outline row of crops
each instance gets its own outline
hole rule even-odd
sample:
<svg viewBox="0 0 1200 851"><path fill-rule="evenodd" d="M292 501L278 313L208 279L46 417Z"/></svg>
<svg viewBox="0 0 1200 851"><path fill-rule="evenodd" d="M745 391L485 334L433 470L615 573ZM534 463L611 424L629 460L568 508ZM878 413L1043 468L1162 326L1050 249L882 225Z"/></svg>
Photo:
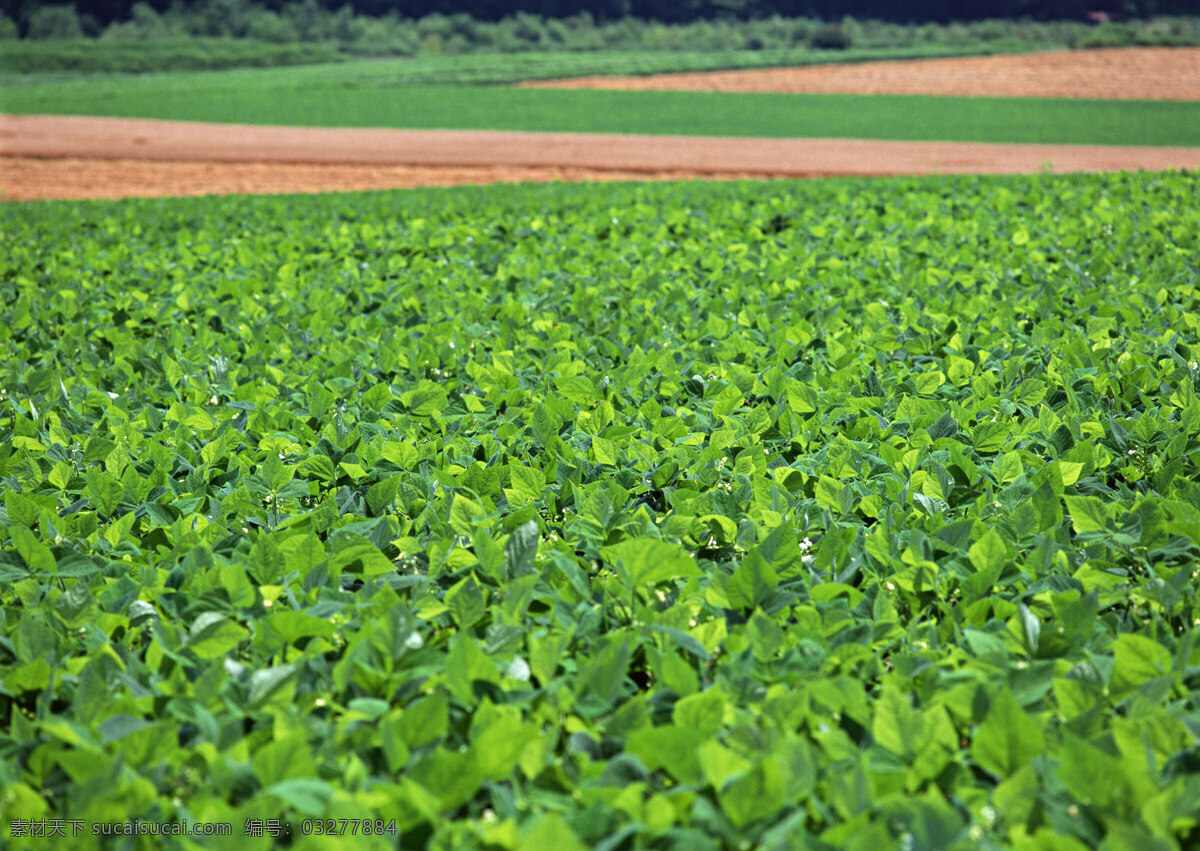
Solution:
<svg viewBox="0 0 1200 851"><path fill-rule="evenodd" d="M1197 565L1200 541L1200 215L1195 174L829 182L516 187L362 195L22 205L0 207L0 743L0 812L6 837L63 818L81 823L232 823L239 847L342 847L322 819L356 819L361 847L514 848L1182 848L1200 840ZM192 836L165 847L204 847Z"/></svg>

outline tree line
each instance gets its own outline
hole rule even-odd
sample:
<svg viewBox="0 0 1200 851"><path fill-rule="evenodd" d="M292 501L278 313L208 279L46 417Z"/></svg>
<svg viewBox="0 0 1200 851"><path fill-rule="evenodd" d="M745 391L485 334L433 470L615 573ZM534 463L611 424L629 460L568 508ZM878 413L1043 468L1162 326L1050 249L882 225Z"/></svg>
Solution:
<svg viewBox="0 0 1200 851"><path fill-rule="evenodd" d="M847 17L904 23L966 21L991 19L1078 20L1108 16L1112 18L1200 14L1200 0L909 0L899 3L894 0L302 0L302 4L284 0L259 0L258 4L274 12L306 3L328 11L348 8L353 14L373 16L396 15L405 18L419 18L434 14L449 15L464 14L481 21L496 21L522 12L557 20L585 14L600 22L632 18L672 23L727 18L744 20L776 16L834 21ZM74 0L75 12L101 26L130 19L137 0ZM157 12L196 6L236 10L246 0L147 0ZM25 21L46 4L37 0L0 0L0 9L10 20Z"/></svg>

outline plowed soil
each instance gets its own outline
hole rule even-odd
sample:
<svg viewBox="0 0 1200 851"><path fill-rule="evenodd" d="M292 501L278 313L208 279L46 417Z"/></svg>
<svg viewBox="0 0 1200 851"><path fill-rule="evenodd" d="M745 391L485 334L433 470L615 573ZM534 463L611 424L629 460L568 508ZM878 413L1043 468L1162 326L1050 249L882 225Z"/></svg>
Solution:
<svg viewBox="0 0 1200 851"><path fill-rule="evenodd" d="M1025 97L1200 101L1200 48L1118 48L979 57L875 62L860 64L695 73L676 73L637 77L590 77L526 83L533 87L586 88L632 90L681 90L758 93L912 94L948 96Z"/></svg>
<svg viewBox="0 0 1200 851"><path fill-rule="evenodd" d="M108 198L138 196L319 191L521 181L908 175L966 173L1011 173L1200 168L1200 148L1174 148L936 143L833 139L774 139L586 134L302 128L53 116L0 116L0 188L7 200Z"/></svg>
<svg viewBox="0 0 1200 851"><path fill-rule="evenodd" d="M233 194L264 194L351 191L499 183L607 180L660 180L693 178L730 179L755 175L730 173L713 174L666 170L649 172L551 167L358 165L251 162L247 163L64 158L0 157L0 200L102 199Z"/></svg>
<svg viewBox="0 0 1200 851"><path fill-rule="evenodd" d="M536 181L895 175L1200 168L1200 149L940 143L821 139L752 139L452 131L414 131L294 128L72 117L0 115L0 200L77 199L217 194L300 192ZM1200 49L1150 49L1091 51L771 70L559 81L545 85L757 91L1128 98L1200 100Z"/></svg>

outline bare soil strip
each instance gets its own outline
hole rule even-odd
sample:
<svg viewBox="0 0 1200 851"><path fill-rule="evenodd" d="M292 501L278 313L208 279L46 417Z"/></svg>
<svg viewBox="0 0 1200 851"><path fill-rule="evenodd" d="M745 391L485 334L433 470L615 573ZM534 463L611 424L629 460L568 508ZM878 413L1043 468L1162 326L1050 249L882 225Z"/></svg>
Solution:
<svg viewBox="0 0 1200 851"><path fill-rule="evenodd" d="M991 174L1200 168L1200 148L1174 148L907 142L833 139L781 139L543 133L300 128L56 116L1 116L0 121L0 190L5 200L106 198L161 195L320 191L519 181L911 175L969 173Z"/></svg>
<svg viewBox="0 0 1200 851"><path fill-rule="evenodd" d="M532 87L584 88L634 90L682 90L757 93L911 94L949 96L1026 97L1200 101L1200 48L1115 48L982 57L873 62L853 65L832 65L776 69L664 74L640 77L591 77L525 83Z"/></svg>
<svg viewBox="0 0 1200 851"><path fill-rule="evenodd" d="M549 167L354 165L339 164L182 162L108 159L0 157L0 201L71 199L76 200L197 196L204 195L334 192L507 183L610 181L625 180L720 179L751 178L759 175L730 173L712 174L672 171L650 172Z"/></svg>

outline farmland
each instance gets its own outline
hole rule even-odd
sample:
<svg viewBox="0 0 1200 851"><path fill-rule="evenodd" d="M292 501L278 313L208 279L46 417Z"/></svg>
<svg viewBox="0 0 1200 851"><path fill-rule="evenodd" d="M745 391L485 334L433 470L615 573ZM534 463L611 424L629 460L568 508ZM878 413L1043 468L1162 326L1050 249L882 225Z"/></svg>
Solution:
<svg viewBox="0 0 1200 851"><path fill-rule="evenodd" d="M0 281L6 306L0 365L0 695L3 819L213 822L282 819L298 843L306 818L372 819L364 847L796 847L1187 847L1200 839L1195 568L1199 554L1200 213L1194 173L707 184L504 187L345 195L0 206Z"/></svg>
<svg viewBox="0 0 1200 851"><path fill-rule="evenodd" d="M620 91L539 89L405 82L406 77L390 75L384 62L377 68L346 65L124 77L93 77L31 81L5 89L3 111L18 114L75 114L257 124L655 134L761 137L798 137L1200 147L1200 103L1184 101L945 97L890 95L731 93L684 91Z"/></svg>

